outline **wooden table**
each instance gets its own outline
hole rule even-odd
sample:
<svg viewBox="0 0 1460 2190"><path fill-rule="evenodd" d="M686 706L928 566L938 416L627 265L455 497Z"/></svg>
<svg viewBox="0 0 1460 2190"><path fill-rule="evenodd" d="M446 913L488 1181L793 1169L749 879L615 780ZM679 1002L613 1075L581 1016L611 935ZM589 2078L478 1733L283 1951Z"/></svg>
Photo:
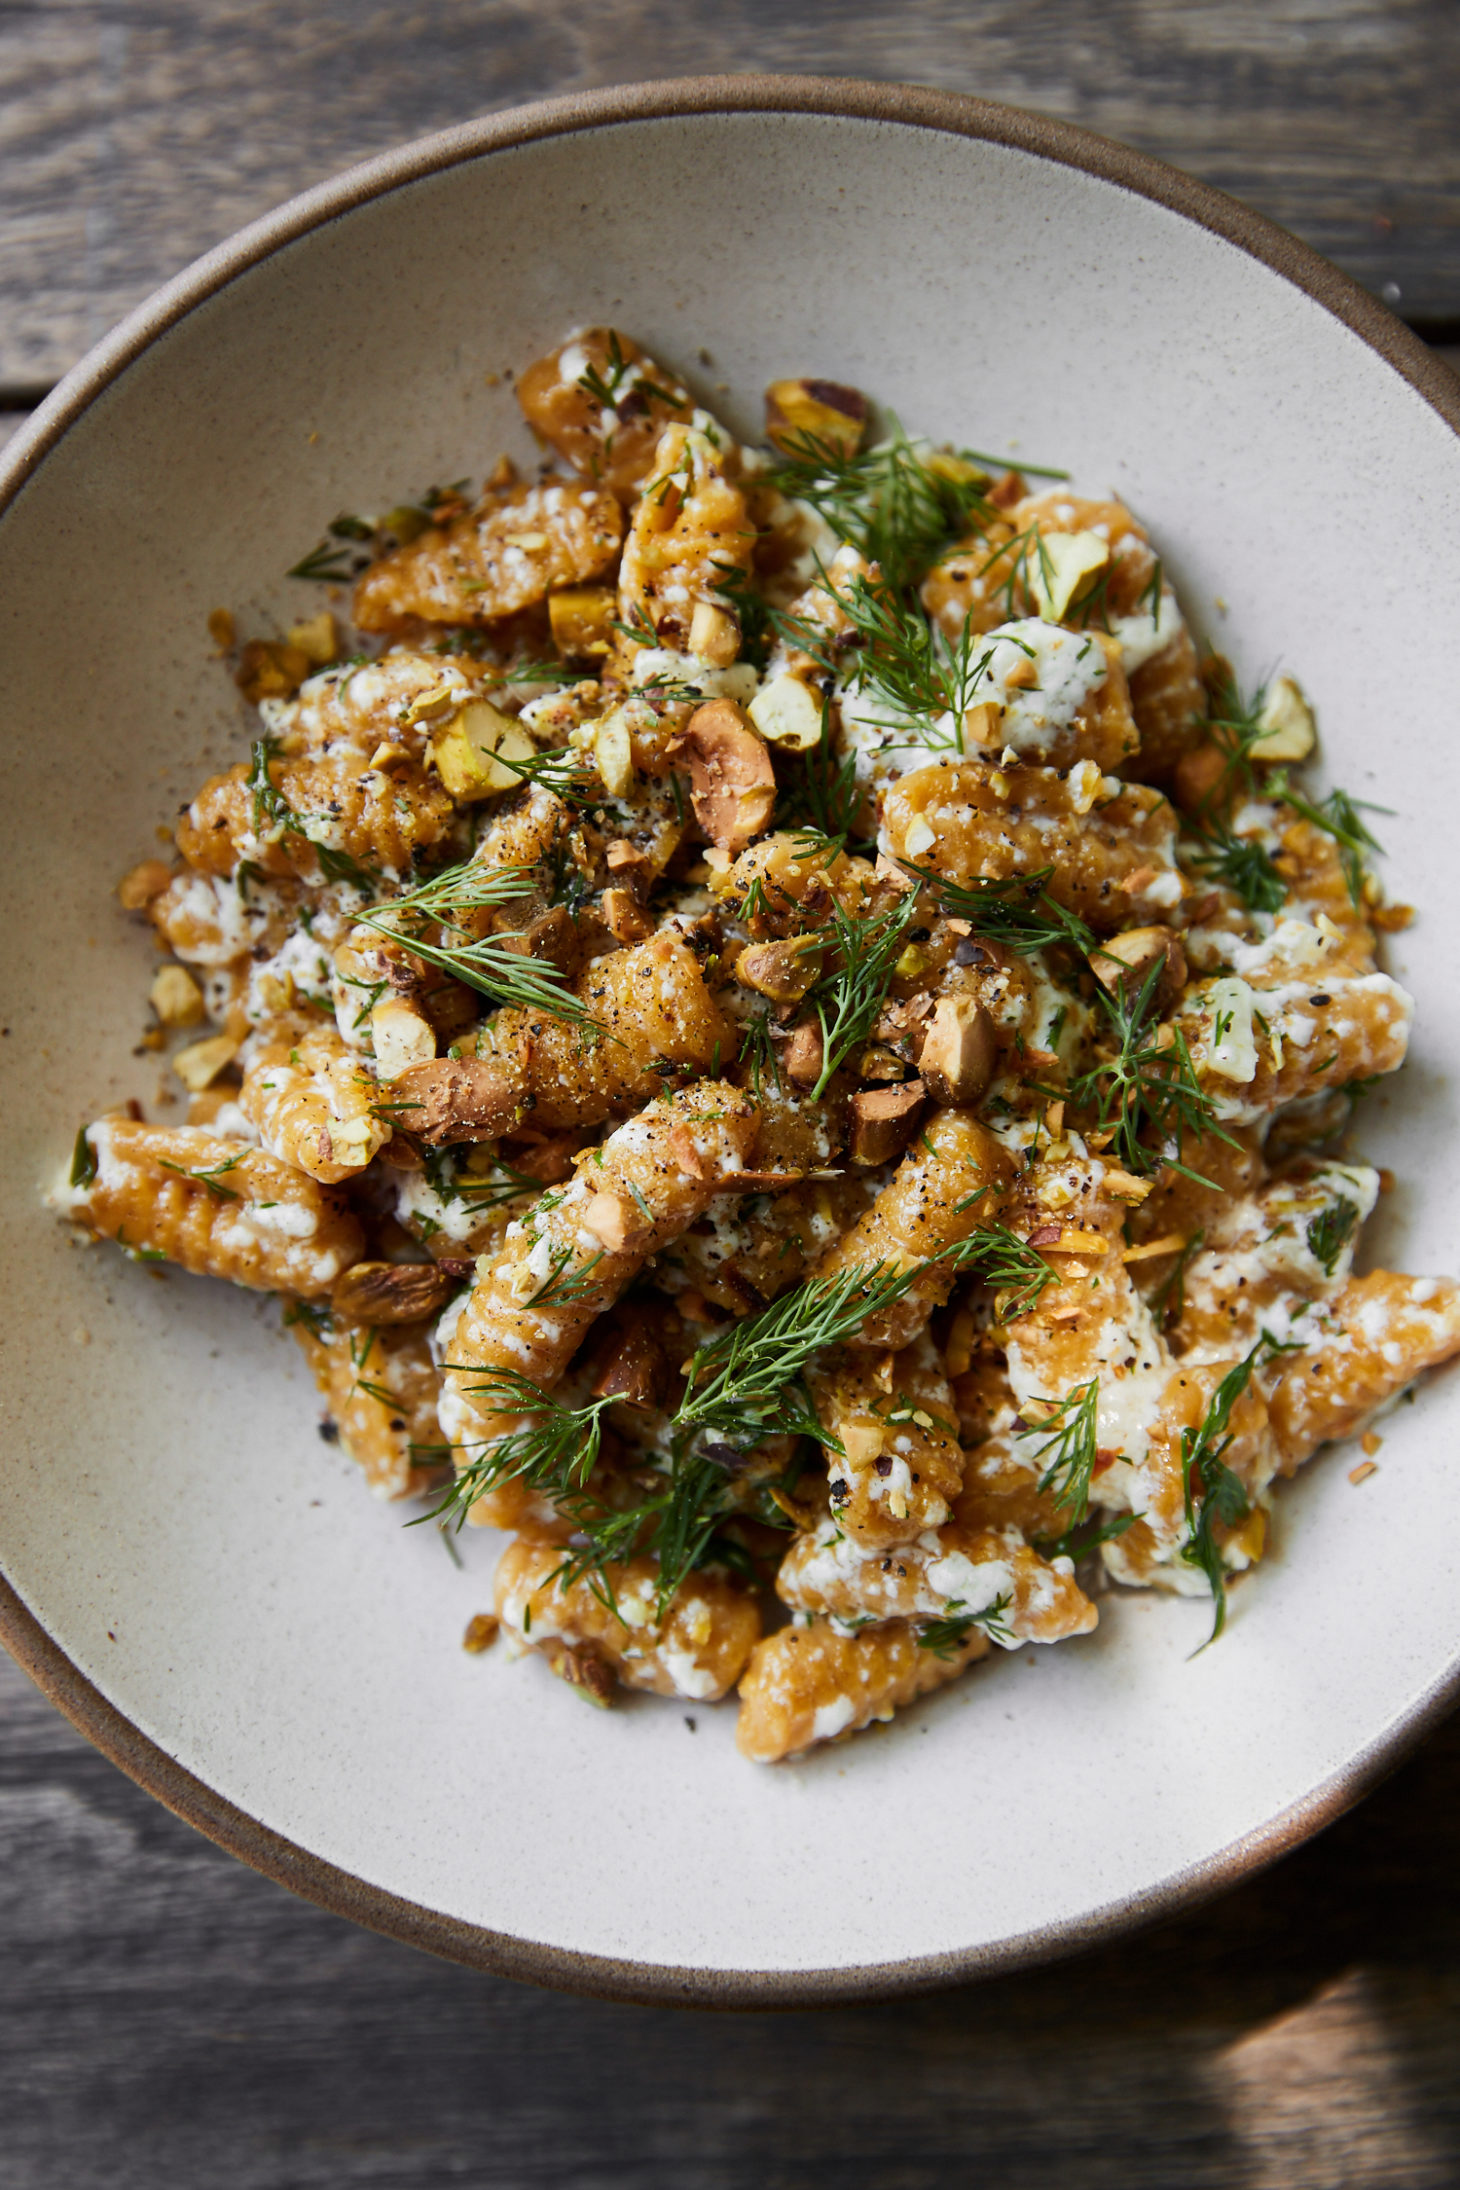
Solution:
<svg viewBox="0 0 1460 2190"><path fill-rule="evenodd" d="M1460 2178L1460 1720L1441 1730L1377 1795L1306 1849L1192 1917L1062 1966L914 2002L817 2014L714 2016L576 2002L443 1966L295 1901L194 1836L117 1773L0 1660L0 2180L8 2190L428 2190L454 2183L504 2190L797 2190L831 2181L886 2190L1221 2187L1225 2190L1446 2190ZM202 249L297 189L396 141L529 96L647 76L761 68L905 78L1045 108L1182 163L1299 230L1460 358L1460 13L1451 0L1097 0L908 0L899 8L839 0L420 0L408 9L371 0L65 0L0 10L0 412L21 414L122 311Z"/></svg>

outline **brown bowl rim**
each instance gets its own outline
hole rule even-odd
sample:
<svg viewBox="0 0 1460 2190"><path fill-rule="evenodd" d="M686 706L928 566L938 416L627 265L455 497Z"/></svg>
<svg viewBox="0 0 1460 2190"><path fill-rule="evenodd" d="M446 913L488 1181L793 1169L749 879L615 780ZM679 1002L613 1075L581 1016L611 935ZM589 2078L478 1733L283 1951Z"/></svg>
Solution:
<svg viewBox="0 0 1460 2190"><path fill-rule="evenodd" d="M1084 172L1145 197L1214 232L1304 292L1381 356L1460 436L1460 381L1381 304L1314 250L1243 204L1150 156L1060 120L969 96L892 83L766 75L674 79L573 94L491 114L390 151L298 196L204 255L127 317L65 376L0 458L0 517L71 424L163 333L224 286L289 243L377 196L464 162L557 135L663 118L743 112L808 113L932 130L1002 144ZM446 1959L540 1985L623 2001L729 2009L797 2008L928 1990L1053 1960L1185 1911L1288 1853L1360 1800L1460 1701L1460 1661L1450 1667L1389 1729L1304 1798L1224 1849L1102 1909L981 1946L875 1964L812 1970L721 1971L583 1954L466 1923L393 1895L293 1844L208 1787L132 1724L75 1666L6 1580L0 1576L0 1639L49 1699L98 1749L167 1808L257 1871L332 1912Z"/></svg>

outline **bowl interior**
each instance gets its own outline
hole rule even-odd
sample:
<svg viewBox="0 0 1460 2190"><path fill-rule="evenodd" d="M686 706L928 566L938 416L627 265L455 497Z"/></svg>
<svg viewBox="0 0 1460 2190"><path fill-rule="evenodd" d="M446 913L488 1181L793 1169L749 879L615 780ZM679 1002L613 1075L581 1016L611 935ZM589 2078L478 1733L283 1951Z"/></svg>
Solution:
<svg viewBox="0 0 1460 2190"><path fill-rule="evenodd" d="M248 631L310 611L315 592L282 576L339 509L374 508L529 449L509 376L574 323L614 320L691 377L704 401L751 434L769 378L809 370L864 386L914 428L1111 487L1148 520L1194 620L1253 678L1281 663L1307 683L1334 778L1381 806L1394 890L1424 911L1391 955L1421 1005L1411 1065L1363 1111L1359 1144L1398 1176L1374 1236L1379 1257L1419 1271L1455 1266L1460 1172L1450 1155L1460 1019L1446 1007L1460 766L1448 632L1460 590L1460 442L1395 371L1302 292L1212 232L1125 188L1003 144L833 115L738 113L623 122L470 159L354 208L247 270L146 349L65 433L0 523L0 600L6 667L4 885L10 901L0 1222L10 1278L0 1568L78 1670L154 1743L239 1809L370 1886L546 1948L704 1972L844 1972L888 1963L973 1968L1161 1897L1287 1832L1455 1670L1460 1615L1443 1548L1460 1534L1460 1473L1446 1463L1460 1392L1441 1381L1386 1422L1380 1472L1357 1491L1333 1454L1282 1498L1277 1548L1206 1655L1203 1605L1111 1598L1089 1642L998 1660L885 1731L773 1773L738 1761L730 1712L648 1703L597 1714L535 1664L464 1656L460 1630L487 1603L495 1537L469 1531L458 1570L432 1528L407 1531L317 1434L318 1402L271 1303L73 1245L41 1204L81 1119L133 1093L153 1112L159 1063L138 1047L152 952L110 892L204 775L245 752L245 715L206 641L207 611L227 603Z"/></svg>

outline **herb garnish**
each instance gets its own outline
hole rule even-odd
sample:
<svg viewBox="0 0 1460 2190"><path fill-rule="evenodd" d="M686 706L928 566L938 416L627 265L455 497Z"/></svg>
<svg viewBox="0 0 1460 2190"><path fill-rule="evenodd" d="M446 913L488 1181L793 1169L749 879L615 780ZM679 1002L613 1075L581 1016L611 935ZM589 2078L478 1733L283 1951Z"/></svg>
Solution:
<svg viewBox="0 0 1460 2190"><path fill-rule="evenodd" d="M1232 889L1250 910L1267 913L1280 912L1286 900L1287 888L1267 848L1256 838L1239 837L1224 824L1215 821L1201 832L1200 848L1191 854L1191 864L1197 871Z"/></svg>
<svg viewBox="0 0 1460 2190"><path fill-rule="evenodd" d="M1346 1197L1339 1196L1306 1224L1306 1237L1309 1250L1329 1278L1333 1276L1338 1260L1359 1222L1360 1214L1356 1205Z"/></svg>
<svg viewBox="0 0 1460 2190"><path fill-rule="evenodd" d="M986 499L987 475L970 457L940 454L910 440L895 421L891 437L871 449L850 454L832 442L809 433L786 436L786 453L764 474L784 495L810 503L841 538L879 565L884 582L896 592L918 585L942 549L977 524L981 530L997 514Z"/></svg>
<svg viewBox="0 0 1460 2190"><path fill-rule="evenodd" d="M1020 1438L1039 1437L1043 1440L1033 1458L1046 1463L1037 1488L1041 1491L1052 1490L1060 1510L1070 1510L1074 1524L1083 1522L1088 1512L1091 1487L1098 1457L1098 1424L1099 1380L1094 1377L1072 1388L1061 1400L1045 1402L1049 1409L1037 1422L1027 1422L1016 1432Z"/></svg>
<svg viewBox="0 0 1460 2190"><path fill-rule="evenodd" d="M945 1616L924 1622L918 1627L916 1640L919 1648L928 1650L941 1659L951 1659L960 1652L974 1628L982 1628L993 1640L1009 1645L1014 1639L1005 1617L1011 1603L1010 1595L1006 1593L980 1612L961 1612L956 1607L956 1600Z"/></svg>
<svg viewBox="0 0 1460 2190"><path fill-rule="evenodd" d="M1113 1125L1120 1163L1135 1176L1149 1175L1164 1163L1200 1184L1211 1184L1173 1154L1147 1146L1143 1136L1153 1134L1159 1142L1209 1135L1235 1146L1234 1138L1217 1121L1213 1101L1198 1081L1185 1038L1179 1029L1155 1029L1151 1024L1163 961L1157 958L1133 999L1123 982L1110 991L1100 986L1096 996L1110 1023L1114 1054L1076 1078L1068 1093L1073 1105L1095 1105L1100 1129Z"/></svg>
<svg viewBox="0 0 1460 2190"><path fill-rule="evenodd" d="M474 937L468 915L531 893L532 868L521 866L494 868L469 859L359 917L362 923L499 1005L537 1011L588 1029L598 1025L568 987L561 971L549 961L536 959L513 947L511 936ZM423 932L433 926L443 933L443 941L431 942Z"/></svg>
<svg viewBox="0 0 1460 2190"><path fill-rule="evenodd" d="M910 890L896 906L869 919L857 919L835 904L823 934L838 962L813 985L804 1000L820 1021L823 1044L823 1066L810 1098L819 1100L837 1067L867 1038L880 1011L916 913L918 892Z"/></svg>
<svg viewBox="0 0 1460 2190"><path fill-rule="evenodd" d="M1382 847L1360 818L1361 811L1384 812L1393 811L1356 800L1339 788L1315 805L1291 789L1288 769L1276 770L1268 782L1267 793L1334 840L1351 902L1356 911L1362 909L1366 874L1365 851L1382 852Z"/></svg>

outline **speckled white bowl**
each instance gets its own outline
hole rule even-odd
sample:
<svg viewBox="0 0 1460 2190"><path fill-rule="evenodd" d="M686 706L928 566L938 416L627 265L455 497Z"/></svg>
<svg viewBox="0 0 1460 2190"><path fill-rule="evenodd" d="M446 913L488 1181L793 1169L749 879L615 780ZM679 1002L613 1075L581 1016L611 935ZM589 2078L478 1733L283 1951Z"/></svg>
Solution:
<svg viewBox="0 0 1460 2190"><path fill-rule="evenodd" d="M1412 1065L1364 1117L1365 1147L1399 1174L1377 1246L1418 1271L1460 1264L1453 1106L1460 1040L1452 993L1460 765L1450 644L1460 592L1460 412L1454 383L1390 317L1291 239L1172 171L1063 126L970 102L883 87L739 79L610 93L493 118L360 168L233 240L160 294L79 367L10 450L0 489L6 927L4 1460L0 1478L0 1626L14 1651L95 1741L201 1829L300 1891L435 1950L551 1982L666 1999L787 2001L929 1983L1059 1952L1209 1891L1292 1844L1353 1800L1454 1697L1460 1676L1458 1384L1439 1381L1387 1423L1380 1473L1356 1491L1333 1455L1283 1497L1276 1555L1235 1598L1226 1639L1193 1661L1207 1609L1158 1599L1112 1600L1090 1642L1000 1659L887 1730L776 1772L737 1759L730 1713L642 1703L599 1715L535 1665L465 1657L457 1638L488 1597L491 1538L472 1536L457 1572L432 1530L408 1532L316 1435L317 1401L271 1303L73 1246L40 1201L80 1119L157 1079L137 1041L150 947L110 891L182 796L241 750L242 713L203 640L209 608L292 615L314 597L280 575L339 507L375 506L527 446L504 376L578 321L619 321L751 431L768 378L811 369L867 386L916 429L1074 468L1148 517L1191 610L1249 675L1288 663L1315 695L1335 776L1387 806L1391 872L1426 915L1393 953L1421 1006Z"/></svg>

